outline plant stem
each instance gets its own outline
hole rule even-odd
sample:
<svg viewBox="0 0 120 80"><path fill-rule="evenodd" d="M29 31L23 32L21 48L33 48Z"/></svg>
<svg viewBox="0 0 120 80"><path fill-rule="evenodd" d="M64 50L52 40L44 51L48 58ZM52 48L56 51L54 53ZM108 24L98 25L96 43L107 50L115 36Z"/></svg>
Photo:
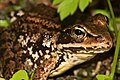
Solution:
<svg viewBox="0 0 120 80"><path fill-rule="evenodd" d="M117 42L115 50L114 58L112 67L110 76L111 78L111 80L113 80L115 72L117 61L119 52L120 46L120 30L118 33Z"/></svg>
<svg viewBox="0 0 120 80"><path fill-rule="evenodd" d="M107 0L108 4L111 14L113 20L113 24L115 32L115 36L117 37L117 31L118 33L117 28L117 27L115 19L115 17L112 6L110 0Z"/></svg>

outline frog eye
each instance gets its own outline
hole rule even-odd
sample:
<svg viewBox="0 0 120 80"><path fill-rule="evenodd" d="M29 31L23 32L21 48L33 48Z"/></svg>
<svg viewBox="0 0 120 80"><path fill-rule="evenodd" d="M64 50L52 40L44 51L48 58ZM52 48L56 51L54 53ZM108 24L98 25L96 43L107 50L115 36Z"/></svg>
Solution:
<svg viewBox="0 0 120 80"><path fill-rule="evenodd" d="M77 29L75 31L76 36L77 35L82 35L83 33L81 30Z"/></svg>
<svg viewBox="0 0 120 80"><path fill-rule="evenodd" d="M73 31L74 35L79 36L77 37L81 38L86 36L86 33L83 28L75 28Z"/></svg>
<svg viewBox="0 0 120 80"><path fill-rule="evenodd" d="M80 41L84 38L86 37L87 33L86 32L82 27L78 26L74 26L74 27L71 34L72 34L72 37L78 41Z"/></svg>

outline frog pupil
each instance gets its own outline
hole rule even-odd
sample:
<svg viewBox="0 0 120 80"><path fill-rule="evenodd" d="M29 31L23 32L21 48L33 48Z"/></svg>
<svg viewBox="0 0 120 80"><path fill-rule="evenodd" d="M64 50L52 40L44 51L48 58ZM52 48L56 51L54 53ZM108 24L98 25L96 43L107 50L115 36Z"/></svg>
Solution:
<svg viewBox="0 0 120 80"><path fill-rule="evenodd" d="M76 36L77 35L81 35L83 32L81 30L77 29L75 31Z"/></svg>

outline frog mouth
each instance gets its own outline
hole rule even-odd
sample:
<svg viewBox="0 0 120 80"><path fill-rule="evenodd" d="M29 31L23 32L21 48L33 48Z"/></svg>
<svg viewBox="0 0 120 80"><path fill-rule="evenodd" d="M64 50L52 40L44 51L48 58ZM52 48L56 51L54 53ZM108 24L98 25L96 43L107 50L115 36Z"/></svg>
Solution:
<svg viewBox="0 0 120 80"><path fill-rule="evenodd" d="M98 43L94 44L89 44L75 43L71 43L67 44L60 44L59 43L58 48L60 48L66 51L70 51L76 53L103 53L110 50L112 46L112 43L100 43L96 44Z"/></svg>
<svg viewBox="0 0 120 80"><path fill-rule="evenodd" d="M69 50L68 48L64 48L65 51L69 51L73 52L77 54L82 53L103 53L109 50L109 49L102 48L94 49L96 48L86 47L88 48L78 47L79 48L75 47L69 47Z"/></svg>

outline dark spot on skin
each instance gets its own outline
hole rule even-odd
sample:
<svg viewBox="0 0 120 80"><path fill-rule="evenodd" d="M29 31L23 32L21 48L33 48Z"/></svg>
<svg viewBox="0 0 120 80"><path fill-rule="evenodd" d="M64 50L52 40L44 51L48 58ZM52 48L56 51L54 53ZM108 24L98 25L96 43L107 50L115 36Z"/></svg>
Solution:
<svg viewBox="0 0 120 80"><path fill-rule="evenodd" d="M48 69L45 71L48 72Z"/></svg>
<svg viewBox="0 0 120 80"><path fill-rule="evenodd" d="M46 74L45 77L47 78Z"/></svg>
<svg viewBox="0 0 120 80"><path fill-rule="evenodd" d="M70 57L73 58L73 56Z"/></svg>
<svg viewBox="0 0 120 80"><path fill-rule="evenodd" d="M102 46L101 48L103 49L106 48Z"/></svg>
<svg viewBox="0 0 120 80"><path fill-rule="evenodd" d="M92 47L95 48L97 48L97 46Z"/></svg>
<svg viewBox="0 0 120 80"><path fill-rule="evenodd" d="M110 45L110 43L108 42L105 44Z"/></svg>
<svg viewBox="0 0 120 80"><path fill-rule="evenodd" d="M23 50L27 50L27 46L25 44L24 47L22 47Z"/></svg>

